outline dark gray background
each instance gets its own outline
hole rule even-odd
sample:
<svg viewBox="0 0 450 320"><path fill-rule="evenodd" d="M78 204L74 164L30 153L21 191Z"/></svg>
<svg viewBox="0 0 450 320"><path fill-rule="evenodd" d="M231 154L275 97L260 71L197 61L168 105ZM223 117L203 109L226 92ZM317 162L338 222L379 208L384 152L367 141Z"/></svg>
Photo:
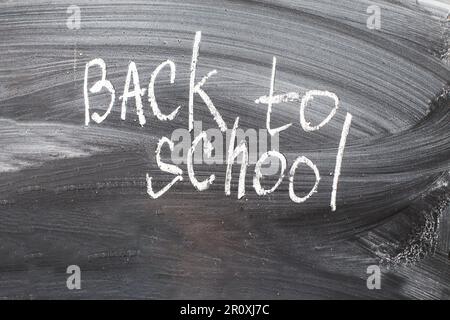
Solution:
<svg viewBox="0 0 450 320"><path fill-rule="evenodd" d="M448 49L448 26L445 18L412 1L288 1L231 1L187 0L173 1L0 1L0 298L208 298L260 298L267 299L328 298L450 298L450 285L448 188L450 147L448 86L450 71L446 60ZM145 173L151 174L160 188L173 177L158 171L153 154L159 138L187 125L188 81L194 34L200 29L203 34L196 80L215 68L219 72L204 86L230 128L238 115L241 128L265 128L266 107L253 101L268 92L273 55L278 58L275 93L304 92L313 89L334 91L341 100L341 108L331 122L317 133L303 133L298 121L298 102L275 105L272 120L273 126L294 122L292 127L280 135L280 151L287 155L289 167L298 155L305 155L316 163L322 175L318 193L301 205L289 200L287 178L273 195L259 198L251 186L253 166L248 169L246 197L237 201L237 187L234 182L230 198L223 191L225 166L195 166L199 177L214 172L218 178L210 190L200 193L185 179L157 201L146 195ZM105 122L84 127L83 81L85 64L96 57L106 60L108 77L116 88L117 98L122 94L129 60L137 63L142 86L146 88L153 68L170 57L177 65L177 79L171 86L163 72L157 87L158 104L165 111L182 104L182 110L174 121L163 123L152 116L146 98L143 105L148 124L142 128L130 103L126 120L121 122L119 101ZM332 176L340 133L346 112L352 113L353 121L347 142L337 200L338 210L332 214L329 205ZM73 263L82 269L82 289L71 291L66 288L66 268ZM366 289L367 267L374 264L382 266L382 290ZM78 5L81 10L81 30L72 30L66 27L67 6ZM371 30L366 27L368 5L381 6L381 30ZM206 129L216 126L203 103L196 98L195 117ZM307 111L312 123L319 123L330 107L325 103L319 103ZM313 177L310 171L298 170L298 191L311 187ZM107 95L92 100L94 110L104 110Z"/></svg>

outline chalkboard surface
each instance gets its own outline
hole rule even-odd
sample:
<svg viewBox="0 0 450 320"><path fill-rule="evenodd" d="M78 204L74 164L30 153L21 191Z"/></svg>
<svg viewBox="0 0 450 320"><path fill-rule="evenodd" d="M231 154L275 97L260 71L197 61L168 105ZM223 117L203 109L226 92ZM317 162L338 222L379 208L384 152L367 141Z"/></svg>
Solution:
<svg viewBox="0 0 450 320"><path fill-rule="evenodd" d="M449 4L445 1L211 0L154 1L26 1L0 1L0 297L10 299L56 298L249 299L359 298L368 299L450 299L450 213L448 209L450 164L448 29Z"/></svg>

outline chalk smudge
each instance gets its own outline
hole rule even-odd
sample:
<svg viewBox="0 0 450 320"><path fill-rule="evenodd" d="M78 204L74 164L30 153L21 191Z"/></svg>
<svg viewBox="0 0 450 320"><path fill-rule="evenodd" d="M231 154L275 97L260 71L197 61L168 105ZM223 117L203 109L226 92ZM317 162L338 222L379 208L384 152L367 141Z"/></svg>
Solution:
<svg viewBox="0 0 450 320"><path fill-rule="evenodd" d="M450 153L449 107L448 22L440 9L431 9L419 1L292 0L228 1L196 0L170 1L78 1L83 20L80 31L65 28L67 1L28 1L0 2L0 279L0 296L7 298L51 297L160 298L450 298L449 221L448 217ZM174 177L159 171L153 158L158 139L181 127L188 128L190 64L193 40L198 30L203 31L196 78L216 70L204 87L230 129L237 115L242 128L265 128L266 105L254 101L269 94L273 57L278 58L274 94L299 93L273 105L272 124L274 128L293 122L292 126L281 133L280 146L290 165L299 154L311 159L323 174L318 190L306 203L294 204L289 199L286 179L273 194L259 197L252 188L251 175L247 175L245 197L237 201L237 168L232 176L231 197L224 196L225 166L196 165L196 175L202 180L214 172L216 180L207 192L197 192L189 183L180 182L161 198L153 201L147 194L145 173L150 173L158 191ZM156 66L169 59L176 63L177 75L173 84L165 68L157 82L158 106L165 114L181 105L178 115L170 122L152 117L150 103L144 103L145 127L139 124L135 106L129 101L125 121L121 120L121 107L117 102L105 122L84 127L83 77L85 64L96 57L106 60L108 77L117 89L117 98L122 95L129 61L135 61L142 84L147 85ZM303 132L299 122L299 98L309 90L327 90L338 94L341 104L334 118L318 132ZM329 204L339 139L347 111L353 115L344 155L336 200L338 211L331 212ZM83 269L83 291L74 294L65 287L65 267L75 263ZM382 290L368 291L365 284L367 266L381 263L383 267ZM327 101L316 98L306 115L316 125L331 112ZM382 11L381 30L366 29L367 7L377 3ZM206 106L194 100L194 120L203 120L203 128L217 127ZM300 170L296 191L310 190L315 181L313 172ZM109 97L100 95L91 101L93 110L105 112ZM278 178L261 180L264 186L274 186ZM74 43L78 55L74 66Z"/></svg>

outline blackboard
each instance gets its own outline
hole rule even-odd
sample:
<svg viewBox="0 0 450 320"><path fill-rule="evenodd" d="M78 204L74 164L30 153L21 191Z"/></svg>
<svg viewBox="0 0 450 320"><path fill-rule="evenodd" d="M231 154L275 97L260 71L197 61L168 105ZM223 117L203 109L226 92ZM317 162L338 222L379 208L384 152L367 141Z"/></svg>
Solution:
<svg viewBox="0 0 450 320"><path fill-rule="evenodd" d="M442 1L211 0L155 1L26 1L0 1L0 297L8 299L69 299L102 298L173 299L450 299L449 214L450 131L449 126L448 2ZM279 153L266 154L278 169L273 175L254 173L260 154L271 150ZM249 153L248 166L229 162L230 147ZM207 148L211 132L223 138L223 148ZM188 151L198 136L198 150L193 149L192 172L188 171ZM233 125L250 135L233 137ZM181 155L175 160L169 140ZM283 179L279 179L283 158L286 162ZM173 181L165 193L156 193Z"/></svg>

